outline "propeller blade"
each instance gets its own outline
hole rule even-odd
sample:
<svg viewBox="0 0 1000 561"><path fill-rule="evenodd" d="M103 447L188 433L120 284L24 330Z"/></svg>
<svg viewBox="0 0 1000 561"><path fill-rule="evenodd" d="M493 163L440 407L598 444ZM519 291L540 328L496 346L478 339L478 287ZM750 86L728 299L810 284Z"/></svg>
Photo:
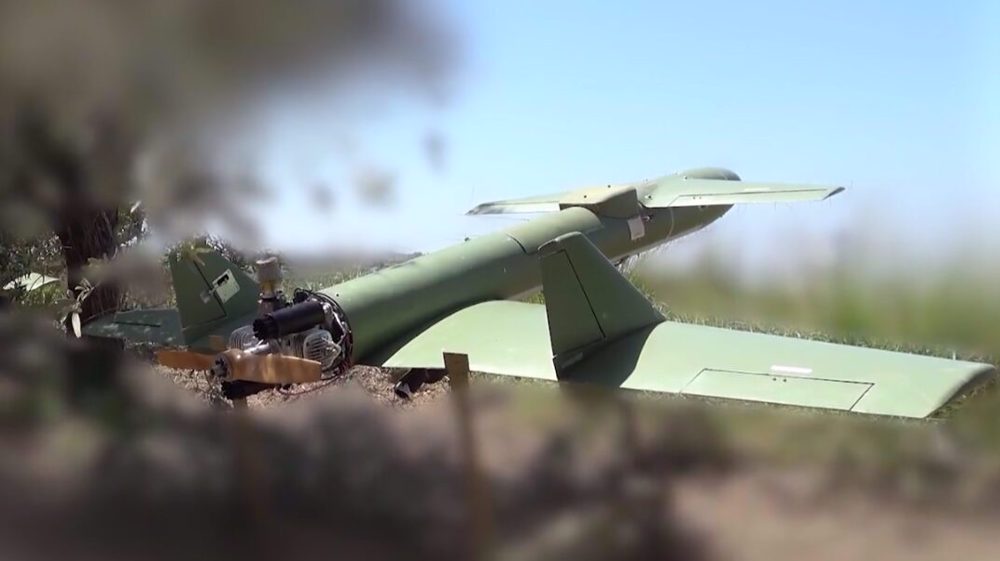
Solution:
<svg viewBox="0 0 1000 561"><path fill-rule="evenodd" d="M319 362L292 356L277 354L255 355L232 349L220 354L221 358L227 362L228 379L280 385L320 381L322 368Z"/></svg>
<svg viewBox="0 0 1000 561"><path fill-rule="evenodd" d="M169 368L188 370L208 370L212 368L215 358L214 356L190 351L173 349L159 350L155 353L156 361L160 364Z"/></svg>

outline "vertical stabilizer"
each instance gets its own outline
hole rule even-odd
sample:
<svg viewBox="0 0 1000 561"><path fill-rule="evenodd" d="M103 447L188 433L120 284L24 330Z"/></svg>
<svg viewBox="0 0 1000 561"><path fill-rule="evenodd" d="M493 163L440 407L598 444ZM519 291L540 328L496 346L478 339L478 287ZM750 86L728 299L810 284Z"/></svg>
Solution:
<svg viewBox="0 0 1000 561"><path fill-rule="evenodd" d="M553 353L558 368L581 359L585 352L645 327L664 321L663 317L639 291L624 277L584 235L574 232L559 237L541 247L542 284L546 303L546 311Z"/></svg>
<svg viewBox="0 0 1000 561"><path fill-rule="evenodd" d="M205 247L198 247L192 251L174 252L168 260L185 342L189 344L223 323L254 313L257 307L258 293L257 283L238 267L227 260L215 250Z"/></svg>

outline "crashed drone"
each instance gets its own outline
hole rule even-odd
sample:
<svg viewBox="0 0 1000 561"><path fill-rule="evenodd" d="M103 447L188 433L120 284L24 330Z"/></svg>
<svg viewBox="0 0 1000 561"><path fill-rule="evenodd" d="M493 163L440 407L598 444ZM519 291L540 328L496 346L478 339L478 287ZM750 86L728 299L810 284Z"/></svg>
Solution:
<svg viewBox="0 0 1000 561"><path fill-rule="evenodd" d="M706 396L908 417L926 417L957 395L988 378L994 369L986 365L667 321L611 264L695 231L718 219L735 204L823 200L843 190L839 187L742 182L736 174L722 169L698 169L639 183L583 189L549 196L493 202L475 207L469 214L544 212L538 218L319 291L295 290L289 300L282 290L279 268L273 260L259 263L256 282L216 252L206 251L193 257L174 254L169 260L178 309L129 310L97 319L84 327L85 334L164 346L157 357L166 366L213 371L230 397L242 397L267 388L335 377L355 364L410 369L395 389L403 396L441 375L444 351L467 354L473 372L688 395ZM544 294L544 305L518 301L540 289Z"/></svg>

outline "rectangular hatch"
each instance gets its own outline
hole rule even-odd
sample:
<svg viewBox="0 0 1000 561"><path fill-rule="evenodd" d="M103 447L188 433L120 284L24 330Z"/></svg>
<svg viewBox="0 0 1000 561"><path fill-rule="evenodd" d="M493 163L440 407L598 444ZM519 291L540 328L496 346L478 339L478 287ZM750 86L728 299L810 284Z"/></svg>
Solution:
<svg viewBox="0 0 1000 561"><path fill-rule="evenodd" d="M799 376L707 369L703 369L680 393L685 394L753 401L758 401L845 410L850 410L873 385L869 383L815 378Z"/></svg>

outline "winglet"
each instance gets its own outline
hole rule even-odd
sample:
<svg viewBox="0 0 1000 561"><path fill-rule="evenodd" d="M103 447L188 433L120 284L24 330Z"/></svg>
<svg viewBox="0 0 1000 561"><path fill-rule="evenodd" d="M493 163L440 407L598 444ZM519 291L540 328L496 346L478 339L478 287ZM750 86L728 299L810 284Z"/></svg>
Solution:
<svg viewBox="0 0 1000 561"><path fill-rule="evenodd" d="M546 301L546 312L553 352L557 368L567 366L583 357L585 352L647 326L662 322L664 318L638 290L624 277L584 235L574 232L554 239L541 247L542 286Z"/></svg>

